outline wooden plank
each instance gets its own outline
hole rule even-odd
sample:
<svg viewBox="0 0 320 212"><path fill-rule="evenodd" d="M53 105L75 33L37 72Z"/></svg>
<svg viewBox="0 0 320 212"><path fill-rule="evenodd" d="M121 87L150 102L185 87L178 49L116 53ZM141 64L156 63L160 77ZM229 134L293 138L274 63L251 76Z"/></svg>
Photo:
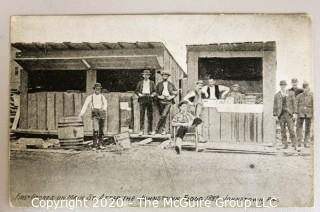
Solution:
<svg viewBox="0 0 320 212"><path fill-rule="evenodd" d="M108 129L107 130L108 134L116 134L120 132L120 110L119 95L116 93L109 93L107 96L108 100L107 98L108 103L107 120Z"/></svg>
<svg viewBox="0 0 320 212"><path fill-rule="evenodd" d="M251 113L250 116L250 140L251 142L255 142L255 129L256 131L255 127L255 123L254 114Z"/></svg>
<svg viewBox="0 0 320 212"><path fill-rule="evenodd" d="M18 106L15 116L14 120L12 124L11 129L13 129L13 130L17 129L18 123L19 123L20 115L20 106Z"/></svg>
<svg viewBox="0 0 320 212"><path fill-rule="evenodd" d="M84 132L87 133L92 134L93 129L92 125L91 110L89 106L83 116L84 128ZM81 96L82 96L81 101L82 101L82 105L83 105L86 99L86 97L90 95L90 93L82 93Z"/></svg>
<svg viewBox="0 0 320 212"><path fill-rule="evenodd" d="M73 93L69 93L65 92L64 91L63 96L64 101L63 99L64 114L62 115L67 116L74 116L75 113L74 112L75 109Z"/></svg>
<svg viewBox="0 0 320 212"><path fill-rule="evenodd" d="M132 98L133 104L133 132L135 133L139 133L140 129L140 113L139 109L140 111L139 105L138 98L135 94Z"/></svg>
<svg viewBox="0 0 320 212"><path fill-rule="evenodd" d="M257 142L259 143L263 143L263 124L262 126L263 118L263 114L257 114Z"/></svg>
<svg viewBox="0 0 320 212"><path fill-rule="evenodd" d="M230 142L231 140L231 113L221 113L221 141Z"/></svg>
<svg viewBox="0 0 320 212"><path fill-rule="evenodd" d="M61 117L63 117L63 93L61 92L56 92L55 95L55 107L56 105L55 109L56 127L57 128L58 123Z"/></svg>
<svg viewBox="0 0 320 212"><path fill-rule="evenodd" d="M207 107L203 108L202 109L201 118L203 122L200 131L199 129L200 135L200 136L207 141L211 141L211 138L209 136L209 121L211 117L209 119L209 112L210 108L205 108Z"/></svg>
<svg viewBox="0 0 320 212"><path fill-rule="evenodd" d="M208 128L210 141L214 142L218 142L221 141L220 129L221 127L220 117L220 113L218 113L216 108L209 108L209 126Z"/></svg>
<svg viewBox="0 0 320 212"><path fill-rule="evenodd" d="M250 114L246 113L244 115L244 136L245 142L250 142Z"/></svg>
<svg viewBox="0 0 320 212"><path fill-rule="evenodd" d="M231 123L230 122L231 128L231 133L230 138L231 136L231 142L236 142L236 132L237 128L236 123L236 118L235 113L231 113L230 115L230 119Z"/></svg>
<svg viewBox="0 0 320 212"><path fill-rule="evenodd" d="M28 94L28 128L35 129L37 129L37 99L37 95L34 93L30 93L32 94Z"/></svg>
<svg viewBox="0 0 320 212"><path fill-rule="evenodd" d="M19 128L23 129L27 129L28 127L28 73L26 70L22 69L20 73L20 106L19 104L20 109L20 113Z"/></svg>
<svg viewBox="0 0 320 212"><path fill-rule="evenodd" d="M244 142L245 140L245 115L244 113L240 113L239 116L239 142Z"/></svg>
<svg viewBox="0 0 320 212"><path fill-rule="evenodd" d="M41 93L37 93L37 127L39 129L47 129L46 121L47 115L46 116L47 109L46 102L47 104L47 99L46 92L39 92Z"/></svg>
<svg viewBox="0 0 320 212"><path fill-rule="evenodd" d="M79 115L82 108L82 94L80 93L75 93L73 94L74 100L74 114L75 116Z"/></svg>
<svg viewBox="0 0 320 212"><path fill-rule="evenodd" d="M138 142L137 144L140 145L144 145L152 142L154 140L151 138L147 138L143 140Z"/></svg>
<svg viewBox="0 0 320 212"><path fill-rule="evenodd" d="M52 130L56 129L55 109L56 105L55 104L55 93L51 92L48 92L47 95L47 116L46 120L47 128L48 130Z"/></svg>

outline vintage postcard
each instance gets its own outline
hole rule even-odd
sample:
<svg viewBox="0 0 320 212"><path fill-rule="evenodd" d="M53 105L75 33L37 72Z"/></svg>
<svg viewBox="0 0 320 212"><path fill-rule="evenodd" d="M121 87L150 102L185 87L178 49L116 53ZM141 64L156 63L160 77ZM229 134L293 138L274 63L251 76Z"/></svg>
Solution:
<svg viewBox="0 0 320 212"><path fill-rule="evenodd" d="M10 114L10 202L13 207L29 207L50 209L65 208L73 209L80 208L246 208L314 207L314 170L313 95L314 87L312 45L312 20L307 14L216 14L162 15L11 16Z"/></svg>

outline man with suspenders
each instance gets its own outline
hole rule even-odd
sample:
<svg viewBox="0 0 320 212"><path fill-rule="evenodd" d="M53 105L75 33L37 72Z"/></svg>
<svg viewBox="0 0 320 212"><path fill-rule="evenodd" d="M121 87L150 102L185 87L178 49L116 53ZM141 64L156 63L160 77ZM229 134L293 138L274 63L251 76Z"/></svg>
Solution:
<svg viewBox="0 0 320 212"><path fill-rule="evenodd" d="M94 93L88 96L85 101L80 113L79 116L82 117L86 111L88 106L90 106L91 110L91 115L93 123L93 148L104 148L102 147L103 137L103 132L105 123L107 107L107 101L105 97L101 94L101 89L102 87L100 83L95 83L94 88L93 86L94 92Z"/></svg>

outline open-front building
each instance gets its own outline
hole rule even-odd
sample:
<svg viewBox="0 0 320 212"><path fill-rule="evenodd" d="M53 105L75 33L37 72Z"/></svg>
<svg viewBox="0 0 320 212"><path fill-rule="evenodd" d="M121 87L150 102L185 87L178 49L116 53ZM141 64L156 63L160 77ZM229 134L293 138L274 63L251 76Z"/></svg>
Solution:
<svg viewBox="0 0 320 212"><path fill-rule="evenodd" d="M98 43L75 43L65 42L61 43L15 43L11 46L17 50L15 61L22 67L20 75L20 117L18 127L14 132L48 134L57 134L57 124L62 116L78 116L86 96L93 92L92 87L97 82L101 83L103 88L102 92L108 100L107 119L105 129L105 135L113 135L123 131L136 132L140 131L139 120L139 106L134 91L144 69L151 69L151 79L157 82L161 80L160 71L165 70L171 73L170 81L182 92L182 80L186 75L165 46L161 42L111 43L102 42ZM92 131L92 125L89 110L84 117L85 134L89 135ZM154 126L158 120L158 111L154 109ZM177 98L181 98L181 93Z"/></svg>
<svg viewBox="0 0 320 212"><path fill-rule="evenodd" d="M229 142L250 143L273 142L275 138L275 123L272 112L273 102L273 96L275 92L276 62L276 46L275 42L246 42L244 43L226 43L202 45L187 45L187 56L188 78L185 87L189 89L193 88L196 81L201 80L207 81L209 77L214 79L217 84L231 87L236 84L240 87L240 91L243 96L243 101L239 104L230 103L223 101L204 100L204 107L202 113L203 122L201 135L207 140L211 142L222 141Z"/></svg>

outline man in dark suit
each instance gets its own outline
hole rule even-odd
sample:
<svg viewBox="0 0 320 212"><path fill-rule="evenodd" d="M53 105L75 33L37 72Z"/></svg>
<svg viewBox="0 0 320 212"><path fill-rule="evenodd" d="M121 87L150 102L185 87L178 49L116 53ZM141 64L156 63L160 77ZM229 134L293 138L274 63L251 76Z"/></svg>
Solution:
<svg viewBox="0 0 320 212"><path fill-rule="evenodd" d="M143 135L144 125L145 111L147 111L148 125L148 134L155 134L152 130L153 114L153 98L155 95L155 83L151 80L149 79L151 74L150 70L145 70L143 71L142 76L143 76L143 80L139 81L137 85L136 90L135 92L138 97L138 100L140 108L140 131L139 135Z"/></svg>
<svg viewBox="0 0 320 212"><path fill-rule="evenodd" d="M297 78L293 78L291 81L292 87L288 90L294 92L294 93L297 98L297 95L301 94L304 90L298 87L298 80Z"/></svg>
<svg viewBox="0 0 320 212"><path fill-rule="evenodd" d="M157 84L156 87L156 93L158 101L159 110L160 114L160 119L157 125L156 132L157 133L167 134L166 133L165 126L167 119L167 117L170 111L171 105L175 103L174 99L177 95L177 90L174 85L174 84L167 80L169 79L170 73L165 71L164 70L161 74L162 78L162 81Z"/></svg>
<svg viewBox="0 0 320 212"><path fill-rule="evenodd" d="M299 94L296 99L297 101L297 108L298 116L296 128L297 128L298 146L299 147L301 146L302 140L302 136L303 124L305 121L305 130L304 143L304 147L307 148L309 147L308 144L310 138L311 120L312 122L313 112L313 95L310 91L309 84L307 83L303 83L303 89L304 89L303 93Z"/></svg>
<svg viewBox="0 0 320 212"><path fill-rule="evenodd" d="M279 121L281 129L281 134L282 142L284 146L284 149L287 149L288 147L286 131L286 127L288 127L289 132L291 141L292 142L292 146L296 149L296 137L294 127L294 121L296 118L297 107L294 93L291 91L286 90L287 82L283 80L280 83L281 90L275 94L274 99L273 111L273 115L277 121Z"/></svg>

